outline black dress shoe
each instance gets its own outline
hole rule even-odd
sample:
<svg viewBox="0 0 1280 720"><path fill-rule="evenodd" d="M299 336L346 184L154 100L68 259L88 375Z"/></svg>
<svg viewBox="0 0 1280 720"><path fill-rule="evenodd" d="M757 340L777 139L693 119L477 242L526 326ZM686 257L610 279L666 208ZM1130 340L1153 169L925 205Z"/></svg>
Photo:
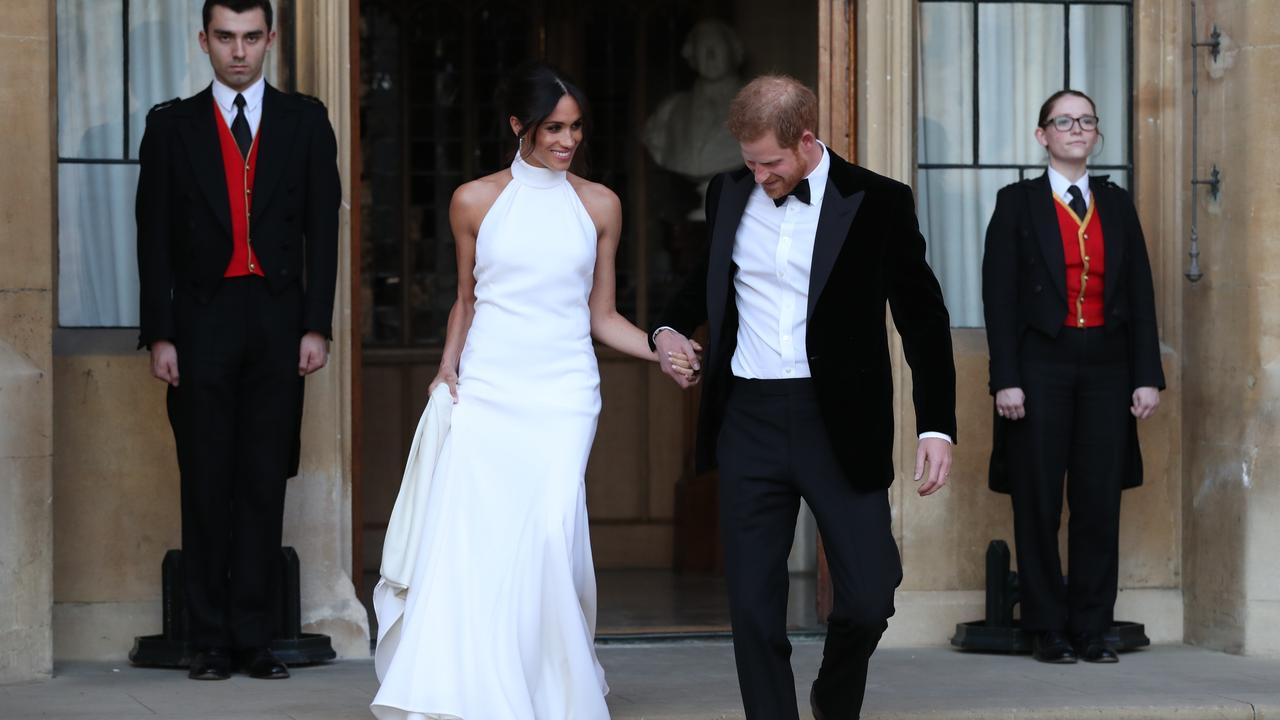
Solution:
<svg viewBox="0 0 1280 720"><path fill-rule="evenodd" d="M1076 647L1080 659L1093 663L1118 663L1118 655L1105 641L1102 635L1087 635L1078 639Z"/></svg>
<svg viewBox="0 0 1280 720"><path fill-rule="evenodd" d="M230 677L231 661L229 653L222 649L207 649L197 653L189 667L188 678L195 680L225 680Z"/></svg>
<svg viewBox="0 0 1280 720"><path fill-rule="evenodd" d="M1039 633L1035 638L1033 644L1033 656L1037 661L1056 664L1069 664L1077 662L1077 658L1071 644L1061 632L1048 631Z"/></svg>
<svg viewBox="0 0 1280 720"><path fill-rule="evenodd" d="M811 690L809 698L811 710L814 720L826 720L826 716L820 709L817 702L816 693L816 682L811 685Z"/></svg>
<svg viewBox="0 0 1280 720"><path fill-rule="evenodd" d="M245 651L242 655L240 668L252 678L259 679L286 679L290 677L287 667L269 648L258 648Z"/></svg>

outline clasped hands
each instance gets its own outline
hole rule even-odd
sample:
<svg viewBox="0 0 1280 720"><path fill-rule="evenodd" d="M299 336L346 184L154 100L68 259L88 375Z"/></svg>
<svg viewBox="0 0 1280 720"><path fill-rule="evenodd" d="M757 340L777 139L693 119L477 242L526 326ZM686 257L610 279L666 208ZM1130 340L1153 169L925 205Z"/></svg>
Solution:
<svg viewBox="0 0 1280 720"><path fill-rule="evenodd" d="M672 329L665 328L658 331L654 339L659 364L662 372L672 378L681 389L686 389L698 383L701 377L700 353L703 349L700 345Z"/></svg>

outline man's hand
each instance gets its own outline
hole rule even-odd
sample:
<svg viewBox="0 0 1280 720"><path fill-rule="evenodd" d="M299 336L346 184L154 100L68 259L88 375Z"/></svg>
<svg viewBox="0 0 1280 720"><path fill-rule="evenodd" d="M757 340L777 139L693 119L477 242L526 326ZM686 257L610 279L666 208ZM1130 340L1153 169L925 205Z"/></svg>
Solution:
<svg viewBox="0 0 1280 720"><path fill-rule="evenodd" d="M655 341L660 367L663 372L670 377L683 389L693 386L700 380L701 369L698 353L702 348L673 329L665 329L658 332Z"/></svg>
<svg viewBox="0 0 1280 720"><path fill-rule="evenodd" d="M917 453L914 480L919 482L924 475L926 463L928 467L928 475L926 481L918 487L918 493L921 497L930 495L942 488L948 482L952 459L952 444L945 439L934 437L929 437L919 440Z"/></svg>
<svg viewBox="0 0 1280 720"><path fill-rule="evenodd" d="M1019 420L1025 417L1025 395L1021 389L1016 387L999 390L996 395L995 402L998 414L1002 417L1011 420Z"/></svg>
<svg viewBox="0 0 1280 720"><path fill-rule="evenodd" d="M300 342L300 347L298 371L300 376L306 376L324 367L327 362L327 340L322 334L313 331L305 333Z"/></svg>
<svg viewBox="0 0 1280 720"><path fill-rule="evenodd" d="M178 361L176 347L172 342L164 340L157 340L151 343L151 372L154 377L164 381L173 387L177 387L179 383Z"/></svg>
<svg viewBox="0 0 1280 720"><path fill-rule="evenodd" d="M1140 387L1134 390L1132 397L1132 401L1131 412L1136 419L1146 419L1152 416L1155 412L1160 402L1159 393L1158 389L1154 387Z"/></svg>

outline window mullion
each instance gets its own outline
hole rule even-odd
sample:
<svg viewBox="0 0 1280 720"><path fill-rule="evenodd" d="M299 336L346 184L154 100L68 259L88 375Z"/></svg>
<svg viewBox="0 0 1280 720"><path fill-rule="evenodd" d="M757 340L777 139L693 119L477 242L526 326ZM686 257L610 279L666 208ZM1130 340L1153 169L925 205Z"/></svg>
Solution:
<svg viewBox="0 0 1280 720"><path fill-rule="evenodd" d="M122 97L123 133L121 158L126 160L130 159L130 140L131 136L130 119L130 109L127 104L130 96L130 65L129 61L130 49L129 37L130 31L130 5L129 0L122 0L123 69L122 86Z"/></svg>

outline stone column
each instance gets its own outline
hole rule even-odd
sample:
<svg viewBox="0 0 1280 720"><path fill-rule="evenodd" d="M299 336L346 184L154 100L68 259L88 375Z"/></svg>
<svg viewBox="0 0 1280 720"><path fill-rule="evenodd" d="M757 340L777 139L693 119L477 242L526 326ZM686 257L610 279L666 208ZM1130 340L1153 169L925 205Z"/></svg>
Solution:
<svg viewBox="0 0 1280 720"><path fill-rule="evenodd" d="M339 143L338 161L343 184L337 293L335 304L334 335L328 367L307 380L300 474L288 487L284 543L296 547L302 563L303 630L330 634L340 657L367 657L369 653L368 615L356 596L353 582L352 525L352 366L359 339L352 336L353 299L352 295L351 228L353 143L358 142L351 125L353 94L350 82L350 7L347 0L298 0L295 4L298 90L319 97L326 105Z"/></svg>
<svg viewBox="0 0 1280 720"><path fill-rule="evenodd" d="M0 683L46 678L52 670L52 473L51 330L53 322L52 275L53 180L54 154L51 113L52 3L47 0L13 0L4 5L5 29L0 36L0 154L6 161L0 165L0 255L6 259L0 265Z"/></svg>
<svg viewBox="0 0 1280 720"><path fill-rule="evenodd" d="M1280 216L1275 190L1280 184L1280 136L1276 131L1276 107L1280 100L1276 76L1280 63L1280 5L1270 0L1198 0L1198 27L1189 28L1177 51L1188 54L1187 42L1207 39L1215 23L1223 33L1223 50L1215 61L1204 48L1188 59L1188 73L1197 72L1200 92L1199 164L1190 172L1206 178L1215 163L1222 171L1222 192L1215 201L1204 188L1180 190L1197 207L1203 280L1183 286L1183 312L1185 405L1183 426L1186 632L1188 641L1235 653L1280 655L1280 574L1274 569L1280 540L1280 410L1280 245L1275 241ZM1181 259L1185 264L1186 238L1182 238Z"/></svg>

